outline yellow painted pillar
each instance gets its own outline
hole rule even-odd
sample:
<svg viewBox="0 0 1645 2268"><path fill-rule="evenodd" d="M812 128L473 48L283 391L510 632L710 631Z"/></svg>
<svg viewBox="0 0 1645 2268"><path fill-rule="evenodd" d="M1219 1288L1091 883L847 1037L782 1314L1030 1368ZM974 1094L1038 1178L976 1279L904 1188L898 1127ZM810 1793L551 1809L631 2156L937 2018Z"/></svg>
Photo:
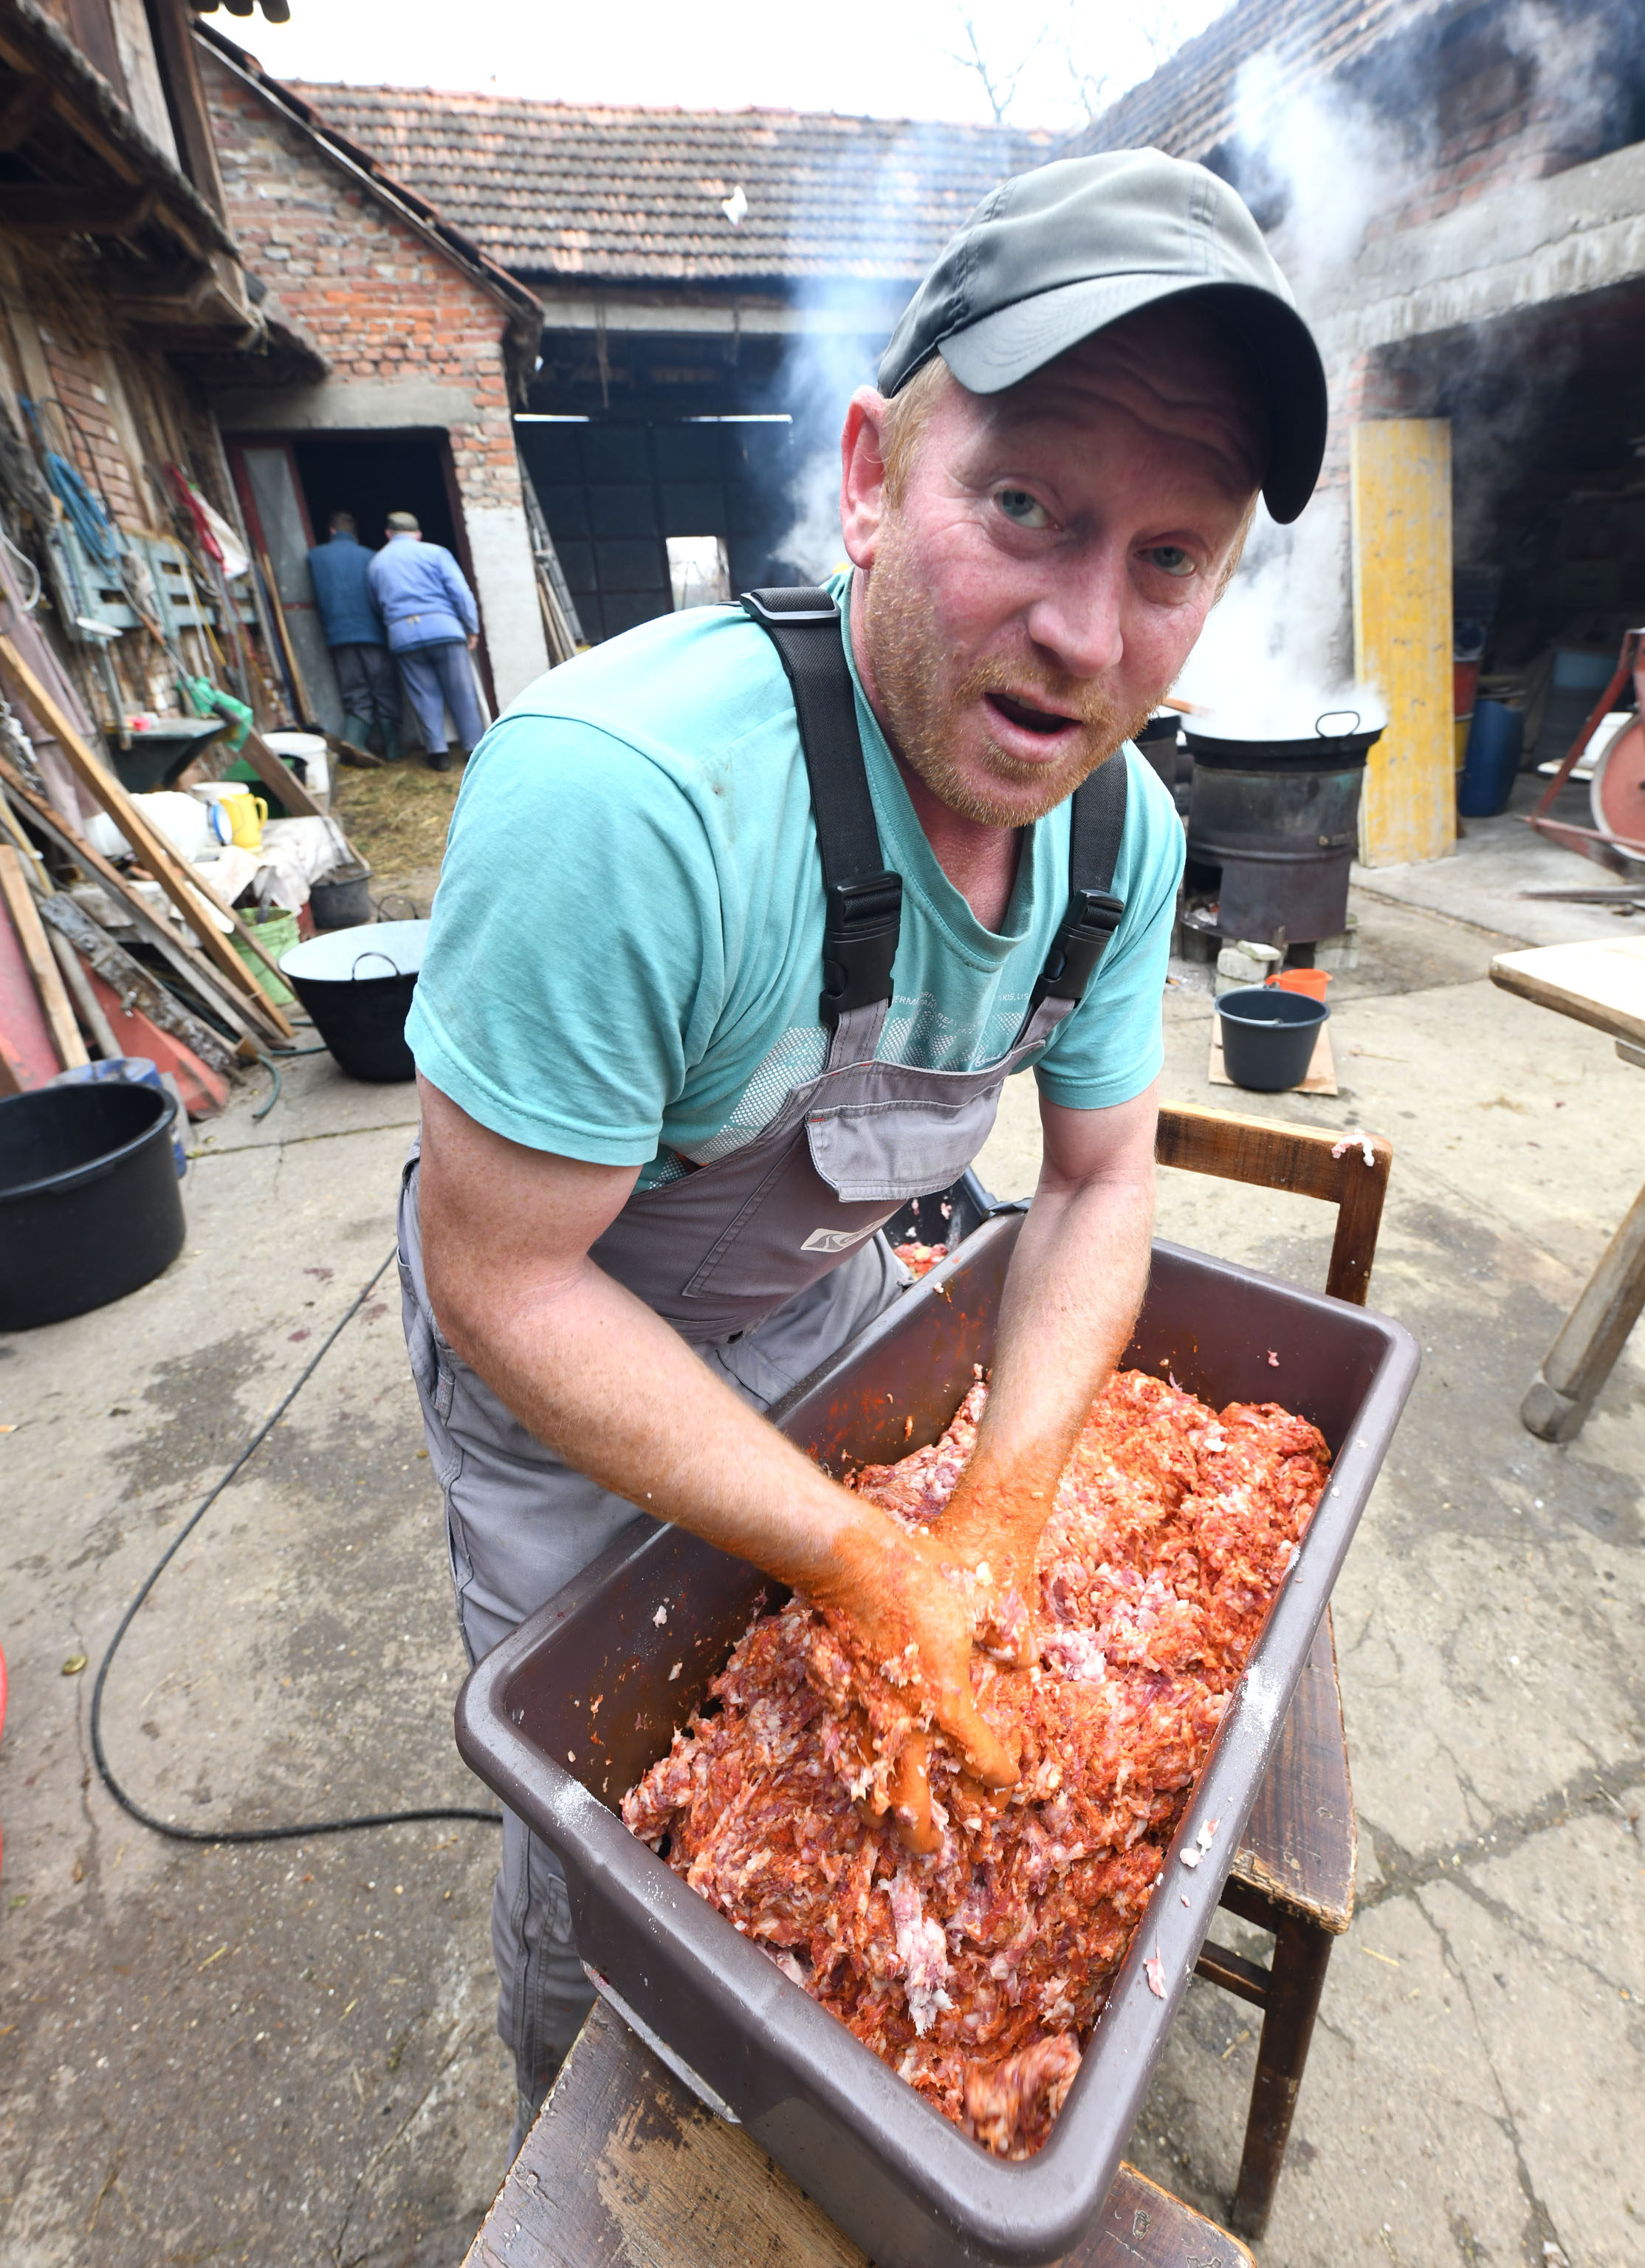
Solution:
<svg viewBox="0 0 1645 2268"><path fill-rule="evenodd" d="M1448 419L1392 419L1358 423L1350 433L1350 460L1355 668L1359 681L1380 690L1388 709L1388 730L1370 752L1360 817L1361 859L1370 866L1434 859L1451 853L1455 844L1450 427Z"/></svg>

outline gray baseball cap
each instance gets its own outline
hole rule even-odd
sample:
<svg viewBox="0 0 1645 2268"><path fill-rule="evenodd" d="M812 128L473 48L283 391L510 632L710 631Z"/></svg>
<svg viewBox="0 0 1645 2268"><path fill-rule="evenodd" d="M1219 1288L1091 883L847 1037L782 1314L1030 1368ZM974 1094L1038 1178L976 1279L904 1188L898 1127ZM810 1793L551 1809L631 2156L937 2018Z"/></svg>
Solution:
<svg viewBox="0 0 1645 2268"><path fill-rule="evenodd" d="M1324 456L1327 413L1326 377L1318 348L1249 210L1235 191L1204 167L1149 149L1060 160L1006 180L982 201L928 272L900 320L878 365L880 391L892 396L937 352L967 391L988 395L1015 385L1085 338L1139 309L1168 299L1193 298L1227 329L1267 411L1271 446L1262 494L1274 519L1294 521L1311 496Z"/></svg>

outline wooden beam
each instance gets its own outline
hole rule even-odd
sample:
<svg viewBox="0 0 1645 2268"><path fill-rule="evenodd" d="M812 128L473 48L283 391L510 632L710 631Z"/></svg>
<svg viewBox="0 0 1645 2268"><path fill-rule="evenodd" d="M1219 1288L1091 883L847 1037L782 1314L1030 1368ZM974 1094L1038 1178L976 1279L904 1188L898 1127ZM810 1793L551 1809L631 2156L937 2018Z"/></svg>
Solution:
<svg viewBox="0 0 1645 2268"><path fill-rule="evenodd" d="M179 970L211 1010L254 1048L256 1035L268 1042L278 1042L283 1035L273 1029L271 1005L258 987L257 1003L220 983L216 971L163 920L157 916L137 891L43 798L29 788L6 759L0 757L0 778L17 807L26 812L31 822L126 907L137 928Z"/></svg>
<svg viewBox="0 0 1645 2268"><path fill-rule="evenodd" d="M1327 1130L1186 1106L1166 1105L1158 1113L1156 1158L1160 1164L1301 1195L1338 1205L1338 1219L1326 1287L1331 1295L1362 1306L1365 1301L1392 1160L1392 1146L1380 1137L1359 1134L1349 1137Z"/></svg>
<svg viewBox="0 0 1645 2268"><path fill-rule="evenodd" d="M1360 815L1361 858L1368 866L1426 861L1450 854L1456 840L1454 738L1450 431L1449 420L1393 419L1359 423L1349 435L1355 667L1359 681L1379 690L1389 710L1387 729L1370 755Z"/></svg>
<svg viewBox="0 0 1645 2268"><path fill-rule="evenodd" d="M215 138L195 48L191 10L174 0L164 0L148 11L158 63L183 169L201 195L222 219L227 212Z"/></svg>
<svg viewBox="0 0 1645 2268"><path fill-rule="evenodd" d="M49 82L41 76L26 78L11 94L0 114L0 152L11 153L22 148L52 107L53 93Z"/></svg>
<svg viewBox="0 0 1645 2268"><path fill-rule="evenodd" d="M83 1067L90 1062L60 971L41 924L36 904L18 853L9 843L0 843L0 895L18 934L63 1069Z"/></svg>
<svg viewBox="0 0 1645 2268"><path fill-rule="evenodd" d="M213 280L212 271L206 261L195 260L134 264L126 269L106 271L108 286L114 297L130 309L140 309L158 301L193 310Z"/></svg>
<svg viewBox="0 0 1645 2268"><path fill-rule="evenodd" d="M69 950L77 964L81 956L114 991L125 1011L140 1010L155 1024L183 1042L209 1068L224 1075L235 1064L235 1051L218 1035L187 1012L151 971L128 954L66 893L59 891L47 901L40 910L56 941Z"/></svg>
<svg viewBox="0 0 1645 2268"><path fill-rule="evenodd" d="M303 815L323 817L327 815L293 771L267 744L254 727L247 735L239 755L257 773L261 781L279 797L289 811Z"/></svg>
<svg viewBox="0 0 1645 2268"><path fill-rule="evenodd" d="M0 184L0 227L22 237L51 238L74 234L122 235L132 232L149 217L158 202L158 194L152 188L135 190L117 183L100 188L69 188L32 184Z"/></svg>
<svg viewBox="0 0 1645 2268"><path fill-rule="evenodd" d="M21 657L9 637L0 634L0 672L33 710L59 744L72 770L92 793L199 938L203 950L230 980L231 995L248 1001L285 1042L294 1037L291 1026L263 992L209 916L212 909L224 914L258 960L277 977L278 973L259 940L235 912L199 876L185 873L167 843L147 821L123 785L92 755L60 705Z"/></svg>

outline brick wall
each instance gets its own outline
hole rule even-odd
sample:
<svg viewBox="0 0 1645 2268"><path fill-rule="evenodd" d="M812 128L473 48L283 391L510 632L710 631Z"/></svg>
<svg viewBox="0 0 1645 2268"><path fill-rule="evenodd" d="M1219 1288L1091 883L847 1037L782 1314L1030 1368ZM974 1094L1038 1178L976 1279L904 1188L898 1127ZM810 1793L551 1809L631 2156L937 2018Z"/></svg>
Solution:
<svg viewBox="0 0 1645 2268"><path fill-rule="evenodd" d="M55 398L64 414L40 413L48 444L66 456L94 490L101 490L118 522L126 529L147 528L154 519L153 507L128 459L111 412L99 338L70 328L73 319L60 306L37 326Z"/></svg>
<svg viewBox="0 0 1645 2268"><path fill-rule="evenodd" d="M228 225L239 244L246 269L268 284L277 313L305 332L328 360L338 382L418 380L463 388L473 399L475 415L448 428L459 491L466 509L520 507L520 488L503 356L505 308L258 96L202 49L201 64L224 182Z"/></svg>

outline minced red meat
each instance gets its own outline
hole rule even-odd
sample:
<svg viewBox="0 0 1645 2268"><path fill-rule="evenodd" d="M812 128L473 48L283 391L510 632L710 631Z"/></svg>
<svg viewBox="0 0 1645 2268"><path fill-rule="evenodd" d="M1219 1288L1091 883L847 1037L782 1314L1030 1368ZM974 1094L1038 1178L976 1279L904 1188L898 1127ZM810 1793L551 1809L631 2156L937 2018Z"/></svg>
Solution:
<svg viewBox="0 0 1645 2268"><path fill-rule="evenodd" d="M1042 2146L1076 2072L1084 2041L1147 1901L1220 1719L1325 1483L1330 1458L1316 1429L1275 1405L1232 1404L1218 1414L1171 1383L1135 1371L1111 1379L1081 1433L1037 1554L1039 1659L1030 1669L973 1656L973 1683L980 1711L1020 1759L1019 1782L995 1796L966 1777L944 1736L932 1734L929 1776L942 1850L913 1857L892 1832L885 1784L900 1697L849 1662L837 1628L799 1597L753 1624L711 1689L717 1712L694 1718L622 1804L631 1830L667 1852L668 1863L934 2105L996 2154L1021 2159ZM931 1522L944 1506L973 1443L986 1388L978 1382L941 1440L893 1465L864 1469L855 1484L907 1525Z"/></svg>

